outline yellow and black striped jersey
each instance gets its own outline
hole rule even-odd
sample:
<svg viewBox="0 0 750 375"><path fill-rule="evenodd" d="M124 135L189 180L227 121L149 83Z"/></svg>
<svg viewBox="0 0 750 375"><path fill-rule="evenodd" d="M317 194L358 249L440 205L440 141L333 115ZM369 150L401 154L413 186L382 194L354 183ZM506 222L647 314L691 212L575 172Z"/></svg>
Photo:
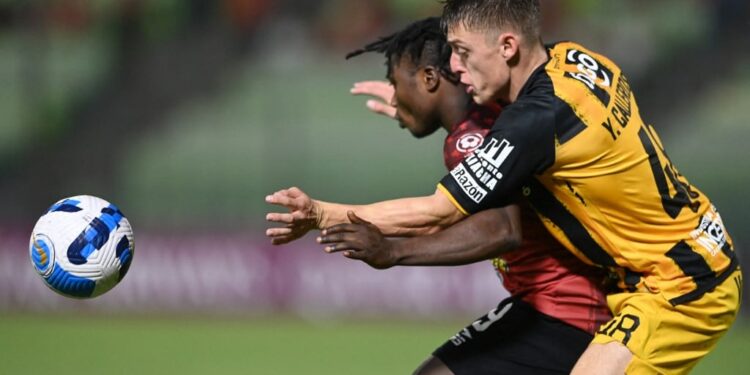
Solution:
<svg viewBox="0 0 750 375"><path fill-rule="evenodd" d="M715 208L704 194L688 183L671 162L653 128L643 122L627 79L612 61L575 43L563 42L548 46L549 61L531 75L515 102L505 108L482 146L444 177L439 185L462 211L470 213L508 203L520 189L526 196L549 230L563 245L584 261L608 268L619 276L620 287L627 290L660 293L674 305L696 299L725 279L738 265L731 241Z"/></svg>

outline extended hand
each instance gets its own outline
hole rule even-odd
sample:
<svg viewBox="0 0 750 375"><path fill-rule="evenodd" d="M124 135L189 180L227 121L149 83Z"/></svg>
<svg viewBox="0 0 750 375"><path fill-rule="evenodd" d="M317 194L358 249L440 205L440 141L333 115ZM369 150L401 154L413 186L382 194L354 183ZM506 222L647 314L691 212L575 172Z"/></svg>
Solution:
<svg viewBox="0 0 750 375"><path fill-rule="evenodd" d="M340 224L324 229L317 241L322 244L327 244L325 251L329 253L339 252L343 251L343 255L349 258L360 260L377 269L384 269L389 268L396 264L397 259L394 253L393 243L384 237L379 229L374 225L360 218L353 212L349 210L348 215L351 224Z"/></svg>
<svg viewBox="0 0 750 375"><path fill-rule="evenodd" d="M273 227L266 230L266 235L272 239L272 244L277 245L284 244L295 240L301 237L311 230L318 228L319 216L318 217L319 210L316 204L308 195L298 188L292 186L292 188L281 190L276 192L271 195L266 196L265 202L285 207L290 211L287 213L268 213L265 220L285 225L280 227Z"/></svg>
<svg viewBox="0 0 750 375"><path fill-rule="evenodd" d="M385 81L361 81L355 83L350 92L355 95L367 95L380 100L371 99L366 102L367 108L372 112L386 116L392 119L396 118L397 110L395 106L391 105L395 90L391 84Z"/></svg>

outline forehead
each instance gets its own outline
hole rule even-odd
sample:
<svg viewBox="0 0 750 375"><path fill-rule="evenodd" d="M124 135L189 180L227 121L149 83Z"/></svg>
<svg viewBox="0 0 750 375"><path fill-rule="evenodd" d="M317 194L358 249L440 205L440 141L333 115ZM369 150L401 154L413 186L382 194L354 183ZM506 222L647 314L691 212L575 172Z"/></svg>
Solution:
<svg viewBox="0 0 750 375"><path fill-rule="evenodd" d="M396 78L397 75L402 78L409 77L414 75L418 69L418 67L412 60L410 56L405 54L397 58L392 60L390 66L391 78Z"/></svg>
<svg viewBox="0 0 750 375"><path fill-rule="evenodd" d="M472 29L467 28L461 21L459 23L448 28L448 32L446 36L446 39L451 46L461 46L465 47L468 46L477 47L481 45L488 45L490 40L492 40L495 32Z"/></svg>
<svg viewBox="0 0 750 375"><path fill-rule="evenodd" d="M452 26L448 29L446 38L449 44L454 45L464 45L471 44L479 40L484 40L486 34L480 31L472 30L468 29L462 22Z"/></svg>

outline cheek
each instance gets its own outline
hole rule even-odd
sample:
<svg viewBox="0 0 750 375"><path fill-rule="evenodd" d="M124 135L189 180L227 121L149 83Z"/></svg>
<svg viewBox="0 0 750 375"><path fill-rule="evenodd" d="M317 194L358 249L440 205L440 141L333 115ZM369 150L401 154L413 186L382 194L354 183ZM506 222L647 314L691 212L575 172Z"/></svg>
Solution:
<svg viewBox="0 0 750 375"><path fill-rule="evenodd" d="M417 136L421 136L426 131L428 121L425 117L425 112L424 103L418 100L410 100L400 101L397 109L400 123Z"/></svg>
<svg viewBox="0 0 750 375"><path fill-rule="evenodd" d="M470 80L470 84L475 88L473 89L478 89L484 86L485 84L485 79L482 72L474 67L473 66L471 67L467 67L467 71L469 72Z"/></svg>
<svg viewBox="0 0 750 375"><path fill-rule="evenodd" d="M490 65L485 62L480 62L475 65L471 68L474 72L474 77L476 85L480 87L484 87L491 86L492 82L497 81L499 77L497 69Z"/></svg>
<svg viewBox="0 0 750 375"><path fill-rule="evenodd" d="M413 104L409 98L404 96L397 93L396 95L397 99L397 114L401 123L408 126L414 123L414 114Z"/></svg>
<svg viewBox="0 0 750 375"><path fill-rule="evenodd" d="M411 106L409 102L409 98L403 95L398 92L396 92L397 105L397 109L398 113L402 116L407 115L411 113Z"/></svg>
<svg viewBox="0 0 750 375"><path fill-rule="evenodd" d="M467 61L466 65L467 71L469 71L473 81L476 83L483 81L484 74L481 63L481 61Z"/></svg>

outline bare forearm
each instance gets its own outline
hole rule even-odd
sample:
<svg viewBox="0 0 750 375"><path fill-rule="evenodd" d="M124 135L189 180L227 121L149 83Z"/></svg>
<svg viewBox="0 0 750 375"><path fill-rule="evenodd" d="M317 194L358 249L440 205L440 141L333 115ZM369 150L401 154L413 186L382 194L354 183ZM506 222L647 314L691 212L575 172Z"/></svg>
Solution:
<svg viewBox="0 0 750 375"><path fill-rule="evenodd" d="M422 265L447 266L468 264L497 257L503 253L518 248L522 239L520 222L517 218L517 206L507 208L493 209L480 212L438 233L427 236L392 241L392 250L396 260L396 265Z"/></svg>
<svg viewBox="0 0 750 375"><path fill-rule="evenodd" d="M434 195L425 197L407 198L384 201L366 205L349 205L319 201L314 201L318 208L319 227L323 228L338 224L349 222L347 215L347 211L353 211L359 216L377 226L385 236L399 237L403 236L408 237L434 233L462 219L464 217L441 192L436 191Z"/></svg>

